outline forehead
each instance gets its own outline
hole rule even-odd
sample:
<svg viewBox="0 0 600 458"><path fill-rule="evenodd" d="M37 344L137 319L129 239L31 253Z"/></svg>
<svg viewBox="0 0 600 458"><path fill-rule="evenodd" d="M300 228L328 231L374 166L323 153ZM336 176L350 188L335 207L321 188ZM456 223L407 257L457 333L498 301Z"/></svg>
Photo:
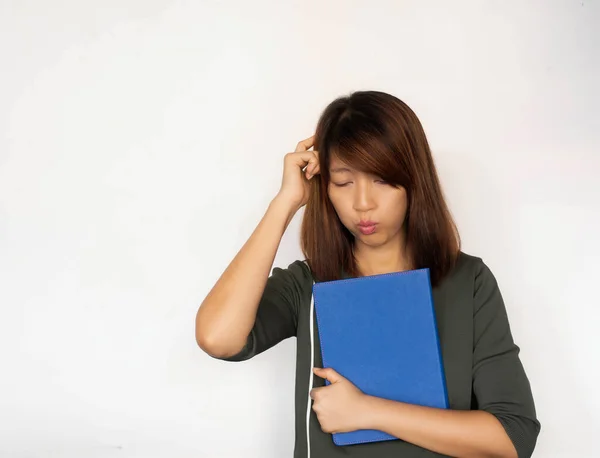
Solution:
<svg viewBox="0 0 600 458"><path fill-rule="evenodd" d="M329 169L331 173L355 172L355 169L335 156L331 156L329 165Z"/></svg>

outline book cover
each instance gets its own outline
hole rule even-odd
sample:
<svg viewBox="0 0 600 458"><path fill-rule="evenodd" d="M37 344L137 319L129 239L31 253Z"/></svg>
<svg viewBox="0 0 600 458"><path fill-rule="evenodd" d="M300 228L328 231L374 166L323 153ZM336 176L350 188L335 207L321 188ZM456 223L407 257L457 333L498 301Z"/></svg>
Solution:
<svg viewBox="0 0 600 458"><path fill-rule="evenodd" d="M414 270L317 283L313 287L313 296L323 367L330 367L349 380L366 394L402 402L440 408L449 408L444 370L433 301L429 269ZM349 432L332 434L335 445L345 445L398 439L386 433L374 430L360 430Z"/></svg>

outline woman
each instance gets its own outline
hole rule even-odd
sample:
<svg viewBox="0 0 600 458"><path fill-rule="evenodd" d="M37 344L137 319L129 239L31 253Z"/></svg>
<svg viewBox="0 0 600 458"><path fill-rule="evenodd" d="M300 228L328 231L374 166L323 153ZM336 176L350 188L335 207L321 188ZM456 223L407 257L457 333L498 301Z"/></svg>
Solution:
<svg viewBox="0 0 600 458"><path fill-rule="evenodd" d="M505 307L495 277L481 259L462 253L457 230L446 205L423 128L413 111L395 96L375 91L362 91L334 100L322 113L314 136L299 143L295 152L285 155L282 185L264 217L200 306L196 321L196 338L201 348L211 356L230 361L247 360L291 336L297 336L296 405L296 439L294 457L430 457L444 455L462 457L529 457L533 452L540 428L529 383L512 337ZM319 350L312 355L310 336L312 282L386 273L428 267L430 271L450 408L442 410L367 396L331 368L323 368ZM275 267L269 275L280 240L294 214L306 204L301 232L301 247L307 261L296 260L285 269ZM336 447L330 433L376 428L402 440Z"/></svg>

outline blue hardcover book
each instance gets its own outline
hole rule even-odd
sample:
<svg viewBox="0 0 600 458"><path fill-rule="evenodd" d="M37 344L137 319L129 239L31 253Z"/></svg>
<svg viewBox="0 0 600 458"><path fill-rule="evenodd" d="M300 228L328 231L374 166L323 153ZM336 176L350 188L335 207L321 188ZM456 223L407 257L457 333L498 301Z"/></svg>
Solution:
<svg viewBox="0 0 600 458"><path fill-rule="evenodd" d="M313 287L313 294L323 366L332 368L356 385L360 390L369 395L408 403L440 408L448 408L446 384L432 295L429 269L414 270L317 283ZM375 430L360 430L333 434L333 441L337 446L397 439L389 434Z"/></svg>

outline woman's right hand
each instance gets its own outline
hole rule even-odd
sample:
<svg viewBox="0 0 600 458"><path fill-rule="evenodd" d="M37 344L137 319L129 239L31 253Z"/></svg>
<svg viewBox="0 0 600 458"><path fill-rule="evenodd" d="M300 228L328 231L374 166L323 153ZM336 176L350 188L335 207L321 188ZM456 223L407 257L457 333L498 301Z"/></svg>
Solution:
<svg viewBox="0 0 600 458"><path fill-rule="evenodd" d="M309 148L313 147L314 141L314 135L299 142L294 152L287 153L284 158L284 168L281 188L277 197L284 200L296 209L300 208L306 204L308 199L311 179L320 172L318 152L314 150L309 151Z"/></svg>

